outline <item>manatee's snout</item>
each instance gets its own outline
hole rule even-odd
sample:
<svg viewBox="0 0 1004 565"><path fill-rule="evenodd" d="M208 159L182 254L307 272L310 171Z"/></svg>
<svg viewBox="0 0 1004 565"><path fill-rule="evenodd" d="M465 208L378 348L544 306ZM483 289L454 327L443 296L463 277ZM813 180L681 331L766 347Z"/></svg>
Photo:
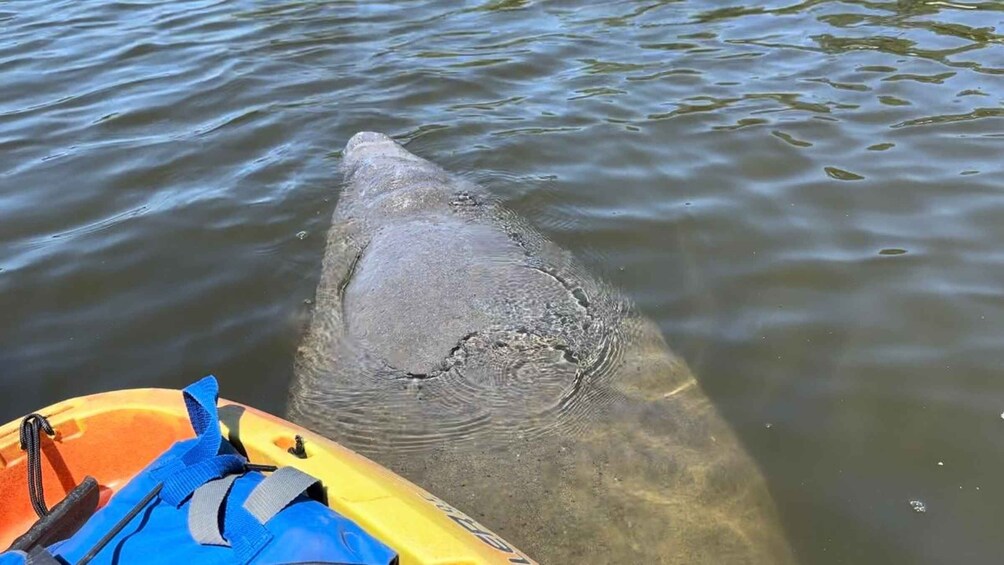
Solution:
<svg viewBox="0 0 1004 565"><path fill-rule="evenodd" d="M357 191L362 196L375 196L402 189L414 187L422 179L428 179L430 175L437 176L443 173L436 165L410 152L389 136L379 132L363 131L352 136L347 143L343 154L342 171L350 182L351 190Z"/></svg>
<svg viewBox="0 0 1004 565"><path fill-rule="evenodd" d="M392 138L382 133L367 131L361 131L352 136L347 143L344 151L346 158L356 156L360 150L386 150L393 146L397 145Z"/></svg>
<svg viewBox="0 0 1004 565"><path fill-rule="evenodd" d="M344 152L344 158L347 164L351 167L363 160L378 159L397 159L418 162L426 161L418 157L410 152L389 136L379 132L363 131L352 136L347 143Z"/></svg>

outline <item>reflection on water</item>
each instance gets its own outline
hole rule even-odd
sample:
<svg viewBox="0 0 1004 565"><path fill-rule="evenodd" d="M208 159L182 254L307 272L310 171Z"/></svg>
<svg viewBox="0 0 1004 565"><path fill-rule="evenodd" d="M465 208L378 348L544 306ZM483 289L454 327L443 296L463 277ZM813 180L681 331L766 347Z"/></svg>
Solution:
<svg viewBox="0 0 1004 565"><path fill-rule="evenodd" d="M1004 2L827 2L719 2L488 3L218 2L137 3L21 2L0 5L0 364L4 420L59 398L116 387L181 386L210 371L218 374L229 397L281 412L294 349L318 278L325 230L338 196L337 151L357 129L385 130L454 171L469 171L550 236L633 297L683 355L764 470L793 545L803 563L992 562L1004 551L996 526L1004 519L999 493L1004 451L1000 289L1004 279L1001 179Z"/></svg>

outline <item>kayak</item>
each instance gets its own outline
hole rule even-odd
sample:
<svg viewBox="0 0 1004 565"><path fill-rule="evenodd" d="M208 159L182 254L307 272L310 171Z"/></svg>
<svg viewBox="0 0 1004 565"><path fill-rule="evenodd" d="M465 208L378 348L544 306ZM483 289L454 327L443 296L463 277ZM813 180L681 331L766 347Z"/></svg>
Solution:
<svg viewBox="0 0 1004 565"><path fill-rule="evenodd" d="M339 444L275 416L223 398L217 403L221 434L254 465L294 468L320 480L326 505L396 552L400 564L468 564L481 563L530 564L534 562L506 541L454 507L393 472ZM51 426L53 434L39 433L37 442L41 455L41 488L46 508L63 501L88 475L97 481L100 509L135 476L177 442L195 437L181 391L162 389L135 389L108 392L67 400L37 411ZM37 518L30 489L32 481L26 451L22 449L22 419L0 426L0 525L0 552L31 527Z"/></svg>

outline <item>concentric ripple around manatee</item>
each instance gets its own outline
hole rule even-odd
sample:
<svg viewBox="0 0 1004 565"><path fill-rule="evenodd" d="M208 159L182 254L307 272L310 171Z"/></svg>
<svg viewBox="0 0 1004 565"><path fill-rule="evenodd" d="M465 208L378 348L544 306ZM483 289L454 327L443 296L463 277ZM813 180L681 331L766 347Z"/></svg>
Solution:
<svg viewBox="0 0 1004 565"><path fill-rule="evenodd" d="M330 399L326 403L335 420L325 427L336 430L340 440L366 453L431 449L446 444L471 443L497 445L507 439L524 440L558 432L568 437L581 433L588 418L602 409L612 397L606 382L619 365L623 338L621 328L609 331L597 326L596 331L605 333L605 339L592 350L573 349L554 339L522 328L477 332L468 335L442 360L442 369L430 374L414 375L392 368L382 360L371 359L363 365L383 365L365 377L367 371L360 371L360 378L326 380L324 387Z"/></svg>

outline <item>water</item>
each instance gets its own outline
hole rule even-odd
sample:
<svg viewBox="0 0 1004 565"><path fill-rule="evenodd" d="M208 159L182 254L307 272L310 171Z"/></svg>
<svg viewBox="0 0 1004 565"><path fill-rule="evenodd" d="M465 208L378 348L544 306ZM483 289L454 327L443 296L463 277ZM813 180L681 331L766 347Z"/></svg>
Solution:
<svg viewBox="0 0 1004 565"><path fill-rule="evenodd" d="M633 297L688 363L763 469L790 539L802 563L995 563L1003 552L1004 394L1002 336L1004 97L1003 2L736 2L475 3L140 2L0 2L0 415L4 421L66 396L136 386L182 386L211 371L219 376L227 397L282 412L296 344L317 283L326 227L338 196L338 151L355 130L383 130L407 142L410 150L482 181L539 228Z"/></svg>

